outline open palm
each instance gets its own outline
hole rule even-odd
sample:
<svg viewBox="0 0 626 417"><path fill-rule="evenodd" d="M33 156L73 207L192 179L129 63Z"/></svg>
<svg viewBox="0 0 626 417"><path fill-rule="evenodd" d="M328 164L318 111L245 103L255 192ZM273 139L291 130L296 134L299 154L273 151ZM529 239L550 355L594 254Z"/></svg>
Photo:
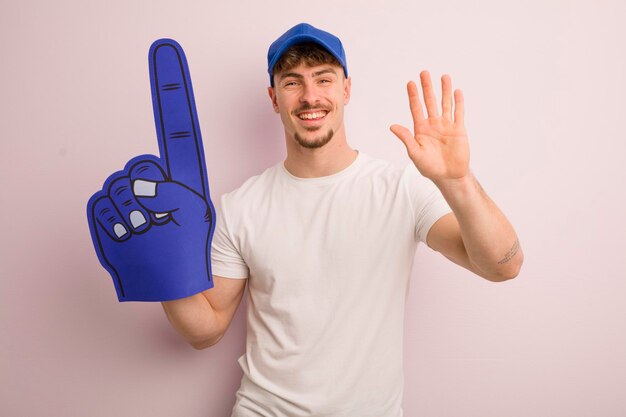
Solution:
<svg viewBox="0 0 626 417"><path fill-rule="evenodd" d="M438 115L436 100L429 73L422 70L420 77L427 113L427 118L423 112L416 84L412 81L408 83L407 88L410 108L414 124L414 132L400 125L392 125L391 130L405 145L410 158L422 175L437 183L443 181L461 179L469 173L469 145L463 118L463 96L460 90L454 91L454 112L452 104L451 79L448 75L442 76L442 114Z"/></svg>

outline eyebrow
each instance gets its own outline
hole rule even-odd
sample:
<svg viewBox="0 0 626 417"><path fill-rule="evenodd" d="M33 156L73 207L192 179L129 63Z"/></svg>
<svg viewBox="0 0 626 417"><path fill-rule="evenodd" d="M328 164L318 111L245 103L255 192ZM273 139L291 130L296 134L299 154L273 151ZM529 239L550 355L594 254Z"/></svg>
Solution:
<svg viewBox="0 0 626 417"><path fill-rule="evenodd" d="M334 68L330 67L329 68L325 68L312 74L313 78L327 73L331 73L336 75L337 73ZM289 72L280 75L280 80L284 79L285 78L291 77L299 79L303 79L304 77L302 74L293 72Z"/></svg>

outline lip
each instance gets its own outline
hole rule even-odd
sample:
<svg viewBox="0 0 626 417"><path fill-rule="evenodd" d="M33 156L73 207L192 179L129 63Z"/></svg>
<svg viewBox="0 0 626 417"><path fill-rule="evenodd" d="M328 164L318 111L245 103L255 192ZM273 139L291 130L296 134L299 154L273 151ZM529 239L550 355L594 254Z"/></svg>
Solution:
<svg viewBox="0 0 626 417"><path fill-rule="evenodd" d="M299 123L305 126L313 126L324 123L326 119L326 118L330 112L328 110L324 109L316 109L316 110L301 112L297 113L296 116L295 116ZM324 116L321 117L316 119L302 119L298 116L301 114L310 114L319 112L321 111L325 112Z"/></svg>

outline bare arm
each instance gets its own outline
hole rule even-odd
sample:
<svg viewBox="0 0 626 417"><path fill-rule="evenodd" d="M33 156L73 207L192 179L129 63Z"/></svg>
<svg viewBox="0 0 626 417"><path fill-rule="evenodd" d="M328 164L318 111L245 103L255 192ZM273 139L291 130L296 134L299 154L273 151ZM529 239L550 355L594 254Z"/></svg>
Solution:
<svg viewBox="0 0 626 417"><path fill-rule="evenodd" d="M162 303L166 316L175 329L196 349L202 349L216 344L223 336L231 322L242 298L247 279L231 279L214 276L214 288L187 298L164 302Z"/></svg>
<svg viewBox="0 0 626 417"><path fill-rule="evenodd" d="M501 281L513 278L518 275L523 259L523 254L516 234L512 226L505 216L488 196L473 176L462 182L444 185L439 188L454 212L440 218L430 229L427 240L429 246L457 264L462 266L482 277L492 281Z"/></svg>
<svg viewBox="0 0 626 417"><path fill-rule="evenodd" d="M491 281L501 281L515 277L521 267L523 256L518 238L512 226L505 216L487 195L469 169L469 144L464 124L464 100L461 90L454 91L454 110L450 76L442 75L442 114L438 113L435 95L428 71L423 71L420 75L427 115L423 112L416 84L411 81L407 87L410 107L414 124L414 133L402 126L396 125L391 126L392 132L405 144L409 156L421 174L434 182L454 212L443 217L432 226L427 238L429 246L460 265Z"/></svg>

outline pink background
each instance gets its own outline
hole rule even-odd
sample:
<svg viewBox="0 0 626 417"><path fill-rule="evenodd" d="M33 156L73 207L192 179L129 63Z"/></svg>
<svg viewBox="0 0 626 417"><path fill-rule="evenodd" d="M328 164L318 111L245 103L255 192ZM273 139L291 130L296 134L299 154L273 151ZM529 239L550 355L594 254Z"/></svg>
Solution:
<svg viewBox="0 0 626 417"><path fill-rule="evenodd" d="M157 152L147 70L147 50L152 41L163 36L177 39L186 50L193 78L214 200L285 156L282 129L268 99L265 53L270 42L296 22L306 21L339 34L344 41L353 82L353 97L345 115L349 140L357 149L402 165L408 161L402 144L387 130L390 123L410 123L404 85L426 67L437 78L446 71L464 91L474 173L516 226L527 257L521 275L512 281L496 285L475 277L423 247L418 250L406 317L404 415L430 417L626 417L626 304L624 131L626 58L624 52L626 7L622 1L459 1L401 2L379 1L312 2L108 1L3 1L0 5L0 136L1 235L0 240L0 414L4 416L188 416L229 416L241 374L235 359L244 351L244 304L223 341L209 350L195 351L172 331L159 304L117 302L110 277L98 263L90 240L85 213L86 202L108 176L135 155Z"/></svg>

